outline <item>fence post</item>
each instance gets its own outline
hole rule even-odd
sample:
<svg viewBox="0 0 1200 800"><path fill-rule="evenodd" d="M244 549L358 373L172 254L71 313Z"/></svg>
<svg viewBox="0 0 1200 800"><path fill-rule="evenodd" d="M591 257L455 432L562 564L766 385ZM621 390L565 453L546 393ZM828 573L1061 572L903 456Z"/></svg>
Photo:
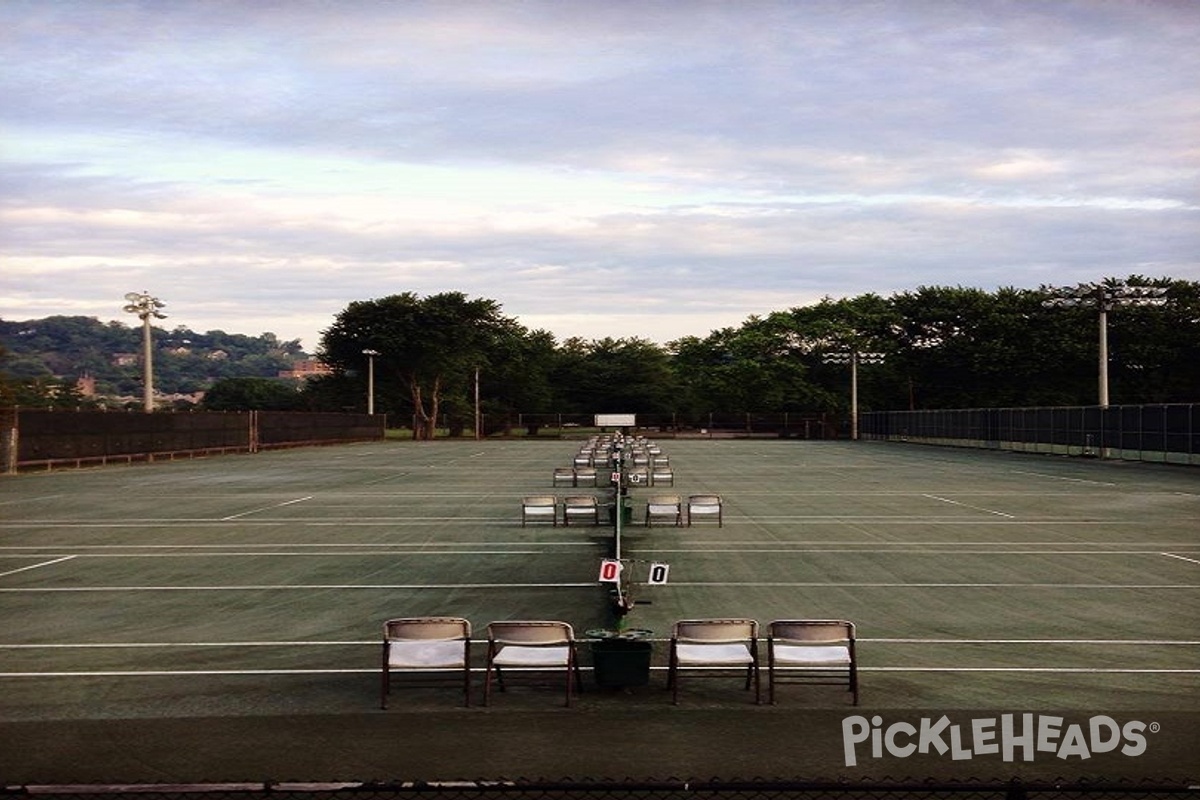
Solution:
<svg viewBox="0 0 1200 800"><path fill-rule="evenodd" d="M0 453L2 457L4 474L17 474L19 440L18 425L19 409L5 410L0 417Z"/></svg>

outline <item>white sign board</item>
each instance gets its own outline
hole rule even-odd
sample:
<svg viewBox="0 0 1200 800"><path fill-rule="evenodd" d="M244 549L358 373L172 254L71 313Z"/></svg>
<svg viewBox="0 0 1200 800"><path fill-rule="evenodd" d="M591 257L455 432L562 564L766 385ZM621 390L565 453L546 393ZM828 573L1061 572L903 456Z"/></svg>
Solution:
<svg viewBox="0 0 1200 800"><path fill-rule="evenodd" d="M599 582L620 583L620 575L624 565L618 559L605 559L601 561L599 576Z"/></svg>
<svg viewBox="0 0 1200 800"><path fill-rule="evenodd" d="M596 414L594 418L596 427L632 427L636 426L636 414Z"/></svg>

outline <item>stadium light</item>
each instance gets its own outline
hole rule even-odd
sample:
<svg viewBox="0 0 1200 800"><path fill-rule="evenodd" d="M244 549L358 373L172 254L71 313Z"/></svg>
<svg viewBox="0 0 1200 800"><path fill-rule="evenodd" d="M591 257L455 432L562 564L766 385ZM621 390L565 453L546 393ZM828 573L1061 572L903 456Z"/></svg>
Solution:
<svg viewBox="0 0 1200 800"><path fill-rule="evenodd" d="M857 369L859 363L882 363L885 359L885 354L876 352L860 352L856 350L834 352L825 354L822 360L826 363L844 364L849 363L851 367L851 437L853 441L859 439L858 424L858 386Z"/></svg>
<svg viewBox="0 0 1200 800"><path fill-rule="evenodd" d="M1139 306L1161 306L1168 302L1166 288L1140 285L1130 285L1121 281L1101 284L1087 283L1073 287L1051 288L1052 297L1041 304L1048 308L1069 308L1085 306L1096 306L1099 317L1098 402L1101 408L1109 407L1107 321L1107 313L1118 307Z"/></svg>
<svg viewBox="0 0 1200 800"><path fill-rule="evenodd" d="M140 293L132 292L125 295L126 304L122 310L137 315L143 322L143 370L144 392L144 412L151 413L154 409L153 393L152 341L151 318L162 319L167 316L159 311L165 304L144 291Z"/></svg>
<svg viewBox="0 0 1200 800"><path fill-rule="evenodd" d="M368 415L375 415L375 391L374 368L374 359L381 354L373 349L365 349L361 352L368 357L368 376L367 399L367 411Z"/></svg>

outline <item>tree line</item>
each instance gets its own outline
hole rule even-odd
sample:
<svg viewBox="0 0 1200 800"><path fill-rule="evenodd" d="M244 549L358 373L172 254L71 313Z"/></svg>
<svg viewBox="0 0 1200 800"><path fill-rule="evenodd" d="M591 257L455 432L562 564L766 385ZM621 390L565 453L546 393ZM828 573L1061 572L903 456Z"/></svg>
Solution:
<svg viewBox="0 0 1200 800"><path fill-rule="evenodd" d="M1066 309L1048 304L1060 291L1046 285L1038 289L926 287L885 297L873 294L816 303L747 319L743 324L659 345L640 338L568 339L560 343L548 331L528 330L502 313L499 303L453 291L421 298L412 292L351 303L324 332L318 356L334 369L332 375L310 382L304 391L314 406L364 409L367 380L373 380L376 409L404 422L412 418L418 436L431 436L438 420L471 419L477 398L484 414L630 412L698 417L708 412L843 412L849 404L847 353L876 354L879 362L858 367L859 401L861 410L1096 404L1099 306L1086 300ZM1107 311L1109 382L1113 404L1192 402L1200 400L1200 282L1134 276L1125 280L1109 279L1103 285L1157 287L1164 295L1161 306L1118 306Z"/></svg>
<svg viewBox="0 0 1200 800"><path fill-rule="evenodd" d="M157 347L174 355L156 360L156 385L173 385L161 372L195 361L212 373L203 406L215 410L266 409L366 411L369 381L376 410L428 437L441 422L469 429L477 405L485 415L628 412L698 419L709 413L845 413L850 403L848 353L878 355L857 368L860 410L1089 405L1097 403L1099 307L1086 299L1065 309L1048 303L1064 291L1057 287L982 289L934 286L883 296L871 293L782 310L701 336L689 336L661 345L641 338L557 339L549 331L528 329L504 314L498 302L453 291L422 297L410 292L350 303L323 333L317 356L331 368L331 374L299 383L271 378L300 353L298 342L281 342L269 333L257 339L222 333L156 332ZM1113 405L1200 401L1200 282L1136 276L1073 289L1152 287L1164 293L1161 306L1116 306L1106 313L1110 398ZM137 332L117 323L84 325L75 318L57 318L88 344L86 361L77 356L64 366L109 369L113 347L134 351ZM6 342L19 341L27 367L47 324L24 331L0 328ZM136 366L122 372L122 389L136 391ZM231 357L216 363L207 355L216 348Z"/></svg>
<svg viewBox="0 0 1200 800"><path fill-rule="evenodd" d="M93 378L99 396L137 396L142 392L141 328L84 316L53 316L42 319L19 321L0 320L0 405L75 408L99 404L99 400L81 395L76 384L81 375ZM304 356L299 340L283 341L271 333L253 336L214 330L201 333L180 325L171 330L154 328L155 386L161 393L185 395L205 391L224 378L273 378Z"/></svg>

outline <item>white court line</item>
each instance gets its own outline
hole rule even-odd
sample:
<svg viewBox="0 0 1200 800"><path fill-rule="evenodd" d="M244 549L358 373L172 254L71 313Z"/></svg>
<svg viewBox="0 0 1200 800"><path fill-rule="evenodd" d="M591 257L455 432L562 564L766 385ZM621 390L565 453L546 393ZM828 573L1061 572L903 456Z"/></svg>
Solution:
<svg viewBox="0 0 1200 800"><path fill-rule="evenodd" d="M89 550L221 550L284 548L416 548L537 546L541 548L564 547L595 547L595 541L538 541L508 542L464 541L459 542L363 543L320 543L186 544L117 544L95 545L0 545L0 551ZM1091 541L1052 541L1042 542L1026 541L1008 542L1000 541L966 542L930 541L906 542L865 541L853 546L843 540L820 540L796 542L792 548L787 542L741 541L723 539L718 542L696 542L692 547L679 549L639 548L641 552L726 552L730 546L738 546L736 552L763 552L762 547L787 550L837 544L848 552L869 552L874 549L937 547L969 548L1018 546L1028 547L1092 546L1102 548L1126 545L1121 542ZM1152 548L1188 546L1179 542L1139 542L1140 546ZM1164 554L1157 550L1127 552ZM18 557L18 554L0 557ZM744 550L751 547L760 549Z"/></svg>
<svg viewBox="0 0 1200 800"><path fill-rule="evenodd" d="M379 674L379 667L374 668L326 669L187 670L20 672L0 672L0 678L86 678L109 677L244 676L345 674ZM1200 669L1140 668L1109 668L965 667L869 667L859 666L859 672L925 673L1008 673L1129 674L1176 674L1185 675L1200 674ZM654 669L665 670L666 666Z"/></svg>
<svg viewBox="0 0 1200 800"><path fill-rule="evenodd" d="M982 555L1035 555L1039 556L1060 555L1077 555L1096 556L1119 555L1172 555L1154 550L1013 550L1006 549L988 550L934 549L930 548L910 549L889 549L885 551L887 555L902 554L953 554L959 556ZM702 549L688 548L653 548L627 547L628 551L640 554L663 553L686 553L695 555L714 553L736 553L747 554L770 553L821 553L842 554L849 553L871 555L874 551L865 547L855 548L805 548L801 547L789 548L765 548L749 551L738 548L706 548Z"/></svg>
<svg viewBox="0 0 1200 800"><path fill-rule="evenodd" d="M858 516L844 515L757 515L752 518L725 516L725 526L767 522L831 522L846 523L885 522L899 526L917 525L926 526L1004 526L1025 525L1074 527L1079 526L1093 527L1120 526L1124 528L1160 527L1165 523L1181 522L1194 523L1193 517L1144 518L1133 520L1066 520L1059 518L1024 518L1012 521L910 516ZM250 527L278 527L285 525L312 527L393 527L427 526L431 522L455 523L474 522L509 523L511 527L520 527L520 520L507 515L484 517L444 516L432 517L402 517L338 518L321 521L287 520L255 520L237 519L238 525ZM149 519L142 518L134 520L95 522L52 520L0 522L0 530L71 528L76 529L105 529L162 528L169 525L194 525L215 526L228 520L213 518L167 518Z"/></svg>
<svg viewBox="0 0 1200 800"><path fill-rule="evenodd" d="M313 499L313 496L307 496L251 510L221 518L220 521L229 521L242 518L242 517L261 512L271 510L288 506Z"/></svg>
<svg viewBox="0 0 1200 800"><path fill-rule="evenodd" d="M968 508L1011 519L1015 518L1013 515L981 507L960 502L929 494L924 494L921 496L943 502Z"/></svg>
<svg viewBox="0 0 1200 800"><path fill-rule="evenodd" d="M1011 470L1012 473L1017 474L1028 475L1064 481L1090 484L1104 486L1117 486L1117 483L1105 482L1060 476L1037 472L1017 470Z"/></svg>
<svg viewBox="0 0 1200 800"><path fill-rule="evenodd" d="M957 583L946 582L928 583L903 583L893 582L871 583L830 582L696 582L671 581L671 586L706 587L741 587L804 588L827 587L860 588L1022 588L1049 589L1200 589L1200 584L1069 584L1047 583Z"/></svg>
<svg viewBox="0 0 1200 800"><path fill-rule="evenodd" d="M154 591L175 592L195 591L202 592L219 591L358 590L503 589L538 589L595 588L598 584L594 582L581 583L489 583L467 584L365 584L361 585L341 584L239 585L217 586L117 586L0 588L0 593L10 593L135 592L150 592ZM825 585L845 585L841 584L820 584Z"/></svg>
<svg viewBox="0 0 1200 800"><path fill-rule="evenodd" d="M53 546L45 545L20 545L0 546L0 551L11 550L22 551L26 550L67 549L90 550L152 550L156 549L173 550L203 549L212 550L230 550L256 548L405 548L500 547L522 546L551 547L595 547L594 541L494 542L463 541L459 542L367 543L313 543L195 544L126 544ZM1163 543L1158 546L1171 546L1179 543ZM1071 542L1077 545L1083 543Z"/></svg>
<svg viewBox="0 0 1200 800"><path fill-rule="evenodd" d="M361 590L531 589L559 589L596 588L597 582L580 583L491 583L469 584L310 584L199 586L100 586L0 588L0 593L18 593L165 592ZM670 585L691 587L792 588L874 588L907 589L952 588L982 589L999 588L1028 589L1177 590L1181 589L1192 590L1200 588L1200 584L1062 584L1040 583L900 583L894 582L872 583L820 582L688 582L672 581Z"/></svg>
<svg viewBox="0 0 1200 800"><path fill-rule="evenodd" d="M48 561L0 573L0 577L12 575L26 571L41 568L73 559L79 557L76 555L68 555Z"/></svg>
<svg viewBox="0 0 1200 800"><path fill-rule="evenodd" d="M237 641L215 642L142 642L84 643L0 644L0 650L134 649L215 648L306 647L380 646L380 640L314 641ZM858 637L857 642L904 644L934 644L1007 645L1011 644L1109 646L1129 645L1134 646L1200 646L1200 640L1136 640L1114 639L973 639ZM481 639L476 644L484 644Z"/></svg>
<svg viewBox="0 0 1200 800"><path fill-rule="evenodd" d="M1200 560L1192 558L1188 558L1174 553L1167 552L1163 552L1158 554L1166 557L1173 558L1192 563L1200 564Z"/></svg>
<svg viewBox="0 0 1200 800"><path fill-rule="evenodd" d="M1193 646L1200 645L1200 640L1150 640L1098 639L958 639L936 638L904 638L871 637L855 639L860 642L867 641L876 643L927 644L1039 644L1065 645L1102 645L1106 646L1121 645L1154 646L1180 645Z"/></svg>
<svg viewBox="0 0 1200 800"><path fill-rule="evenodd" d="M859 667L859 671L892 672L955 672L972 673L977 672L1000 673L1073 673L1096 674L1200 674L1200 669L1148 668L1083 668L991 667Z"/></svg>
<svg viewBox="0 0 1200 800"><path fill-rule="evenodd" d="M548 551L540 550L483 550L391 551L387 550L342 552L331 551L311 552L266 551L258 552L252 551L224 552L217 550L206 552L173 553L169 552L141 553L100 553L78 554L78 557L98 559L174 558L249 557L304 557L315 558L345 556L349 557L382 555L404 557L429 556L466 555L504 556L517 555L544 555ZM0 556L0 558L12 558L17 556Z"/></svg>
<svg viewBox="0 0 1200 800"><path fill-rule="evenodd" d="M380 640L359 640L357 641L242 641L220 642L138 642L116 643L60 643L38 644L0 644L0 650L47 649L164 649L172 648L269 647L350 646L380 646Z"/></svg>

